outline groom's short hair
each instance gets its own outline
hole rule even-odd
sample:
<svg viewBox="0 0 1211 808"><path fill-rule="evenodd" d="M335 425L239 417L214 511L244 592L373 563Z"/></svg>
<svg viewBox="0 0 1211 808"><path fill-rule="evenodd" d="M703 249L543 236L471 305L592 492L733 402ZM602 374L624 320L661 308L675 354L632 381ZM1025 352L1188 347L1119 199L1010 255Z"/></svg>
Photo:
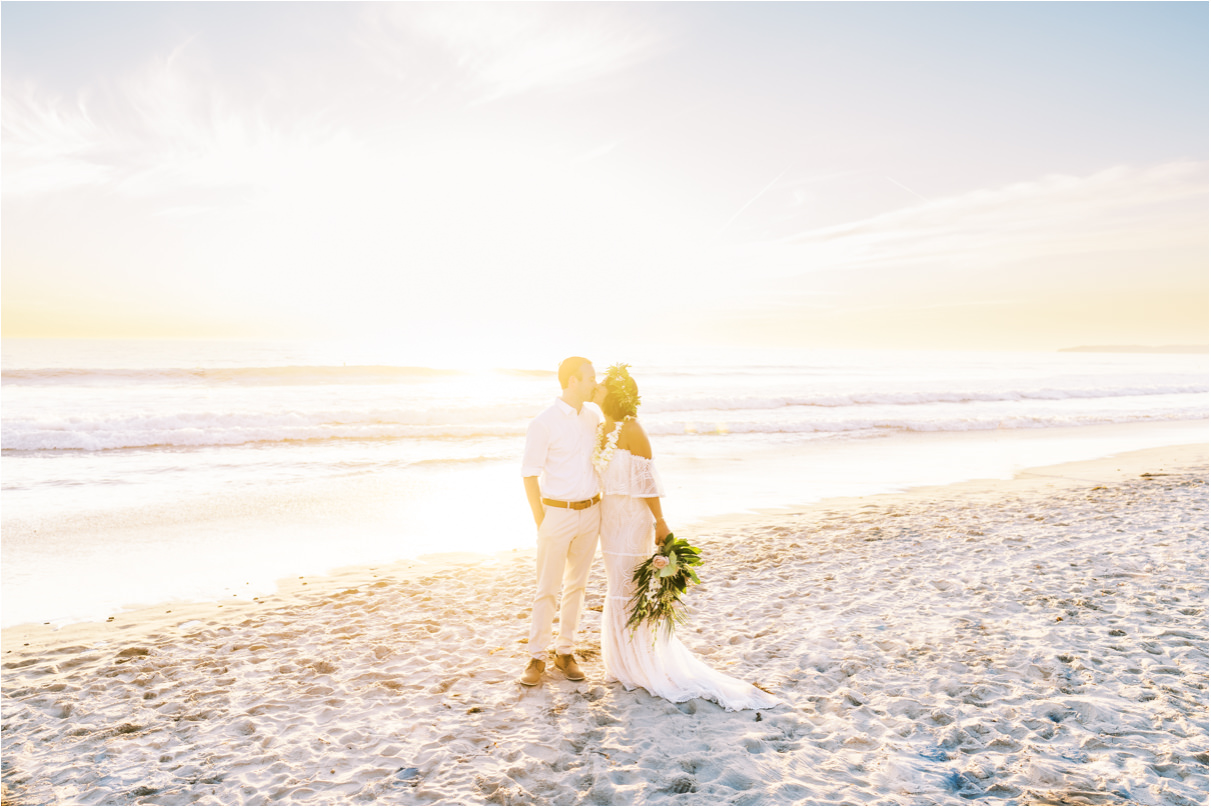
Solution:
<svg viewBox="0 0 1211 808"><path fill-rule="evenodd" d="M590 360L579 356L573 356L562 361L559 366L558 375L561 389L566 389L570 382L571 376L578 376L584 364L590 363Z"/></svg>

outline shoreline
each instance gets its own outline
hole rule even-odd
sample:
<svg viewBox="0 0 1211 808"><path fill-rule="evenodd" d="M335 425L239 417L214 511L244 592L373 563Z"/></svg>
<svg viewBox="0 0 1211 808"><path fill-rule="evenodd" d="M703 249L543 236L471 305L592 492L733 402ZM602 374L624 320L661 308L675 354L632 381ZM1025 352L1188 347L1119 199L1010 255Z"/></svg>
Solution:
<svg viewBox="0 0 1211 808"><path fill-rule="evenodd" d="M707 562L680 637L706 664L766 688L784 702L771 710L730 712L699 698L678 705L604 681L598 637L605 580L597 559L577 640L587 681L571 682L551 670L535 689L519 687L533 586L532 555L448 556L283 582L278 596L255 603L211 604L60 629L34 625L24 640L5 630L3 796L4 804L836 804L1205 803L1207 796L1207 446L1192 444L1028 470L1011 480L988 480L840 500L711 522L694 530Z"/></svg>
<svg viewBox="0 0 1211 808"><path fill-rule="evenodd" d="M1101 457L1024 468L1014 473L1012 478L975 478L937 485L919 485L898 490L853 496L831 497L798 505L760 509L747 513L714 516L700 521L706 529L724 525L744 524L770 518L804 516L816 511L832 511L860 507L872 501L897 501L958 494L969 497L998 497L1007 492L1026 492L1119 482L1137 477L1146 466L1162 472L1166 466L1191 466L1207 463L1211 445L1200 443L1183 443L1119 452Z"/></svg>
<svg viewBox="0 0 1211 808"><path fill-rule="evenodd" d="M445 546L486 557L516 548L525 551L533 541L529 512L516 492L516 470L512 461L495 461L468 468L429 470L423 481L412 474L361 475L333 483L316 480L255 491L232 490L216 509L213 494L174 501L151 499L146 506L57 518L23 519L17 503L6 498L3 629L28 625L66 626L179 603L229 603L276 596L281 580L316 579L357 566L367 568L420 559ZM910 433L850 440L823 440L798 447L733 445L729 439L695 442L691 454L674 439L661 446L661 469L669 486L664 509L680 533L720 518L758 514L837 497L859 497L986 478L1010 479L1017 470L1153 447L1206 442L1206 420L957 433ZM443 509L468 487L484 497L480 511L462 514L453 537Z"/></svg>
<svg viewBox="0 0 1211 808"><path fill-rule="evenodd" d="M534 558L533 548L517 548L489 554L468 552L432 553L383 564L339 567L327 574L278 578L274 594L249 599L233 596L231 601L171 601L116 612L108 621L82 621L57 625L53 623L24 623L0 629L0 658L20 648L42 648L65 643L120 641L129 633L134 638L144 629L162 633L195 621L234 620L233 615L243 617L267 605L298 604L301 598L352 586L371 584L390 578L406 580L443 574L470 565L487 565ZM1145 466L1162 472L1166 466L1207 464L1208 446L1203 444L1181 444L1132 451L1099 458L1023 469L1010 480L994 478L968 480L942 485L917 486L901 491L846 497L832 497L803 504L712 516L686 523L687 535L728 532L767 527L770 520L823 515L885 502L889 503L938 496L995 497L1010 491L1027 491L1120 481L1137 476Z"/></svg>

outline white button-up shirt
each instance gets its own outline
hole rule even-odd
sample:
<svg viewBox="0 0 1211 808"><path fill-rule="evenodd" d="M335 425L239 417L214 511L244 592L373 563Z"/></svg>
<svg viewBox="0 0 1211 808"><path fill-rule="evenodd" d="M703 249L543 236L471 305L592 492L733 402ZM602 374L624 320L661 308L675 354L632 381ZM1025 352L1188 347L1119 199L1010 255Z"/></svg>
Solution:
<svg viewBox="0 0 1211 808"><path fill-rule="evenodd" d="M598 478L592 461L598 426L604 419L599 407L587 401L578 414L575 408L558 397L554 403L535 418L528 427L521 471L523 477L538 476L541 494L547 498L566 501L578 501L590 499L599 492Z"/></svg>

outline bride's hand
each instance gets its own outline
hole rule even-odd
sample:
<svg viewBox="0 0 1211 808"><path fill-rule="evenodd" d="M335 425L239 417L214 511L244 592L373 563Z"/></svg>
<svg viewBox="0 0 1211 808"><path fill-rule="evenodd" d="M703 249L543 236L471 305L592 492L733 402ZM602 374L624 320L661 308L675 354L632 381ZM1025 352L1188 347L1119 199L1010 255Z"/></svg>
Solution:
<svg viewBox="0 0 1211 808"><path fill-rule="evenodd" d="M662 545L665 539L672 531L668 529L668 525L664 519L661 518L655 521L655 533L654 542L656 546Z"/></svg>

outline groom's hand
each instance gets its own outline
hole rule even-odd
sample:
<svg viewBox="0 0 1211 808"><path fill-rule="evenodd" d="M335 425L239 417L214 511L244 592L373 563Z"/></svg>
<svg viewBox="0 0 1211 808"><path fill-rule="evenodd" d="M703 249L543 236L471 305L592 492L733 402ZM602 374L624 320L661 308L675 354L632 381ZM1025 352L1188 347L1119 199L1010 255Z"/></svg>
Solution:
<svg viewBox="0 0 1211 808"><path fill-rule="evenodd" d="M536 527L540 528L545 515L545 507L541 502L542 497L538 482L538 478L534 476L523 477L524 486L536 525Z"/></svg>

